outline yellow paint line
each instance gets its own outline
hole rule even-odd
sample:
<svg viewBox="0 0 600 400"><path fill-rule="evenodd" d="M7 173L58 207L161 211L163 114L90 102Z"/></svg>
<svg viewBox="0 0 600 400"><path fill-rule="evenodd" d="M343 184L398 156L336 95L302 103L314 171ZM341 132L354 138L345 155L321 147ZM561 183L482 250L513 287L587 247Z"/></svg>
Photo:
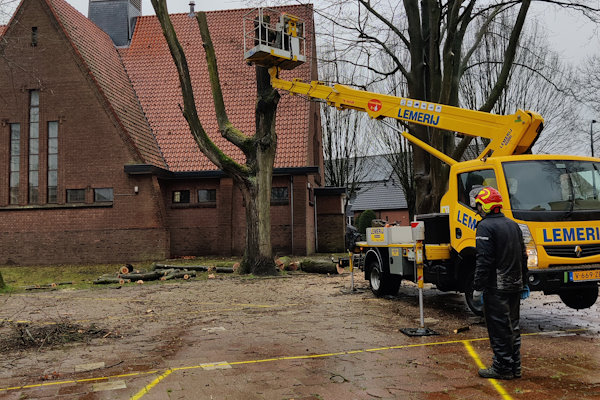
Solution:
<svg viewBox="0 0 600 400"><path fill-rule="evenodd" d="M132 373L119 375L105 376L90 378L85 378L73 380L68 380L48 382L43 383L12 387L4 388L0 388L0 392L7 391L25 389L45 387L57 385L62 385L76 383L84 383L94 381L107 380L113 378L132 377L158 373L158 370L151 371L137 372Z"/></svg>
<svg viewBox="0 0 600 400"><path fill-rule="evenodd" d="M310 359L339 356L372 352L401 349L436 346L458 344L463 344L468 349L473 347L469 343L488 340L487 336L486 338L480 338L412 344L383 347L360 350L354 350L332 353L315 354L311 355L286 356L264 359L228 362L169 368L167 376L173 372L194 369L200 369L207 366L242 365L290 360L305 359ZM155 374L159 372L157 369L152 371L137 372L126 374L74 380L51 382L16 387L0 388L0 392L14 390L72 383L78 383L115 378L132 377L150 374ZM586 329L574 329L572 330L554 331L523 334L521 336L545 336L551 334L586 331ZM476 353L472 350L473 354L469 353L480 368L485 368ZM155 381L154 386L164 378ZM509 400L511 397L505 397L504 400ZM146 391L139 396L145 395Z"/></svg>
<svg viewBox="0 0 600 400"><path fill-rule="evenodd" d="M486 368L485 366L474 349L468 341L464 341L463 343L469 354L473 359L478 367L481 369ZM499 394L500 394L502 399L507 400L513 400L512 398L500 384L497 380L493 379L488 379L488 380Z"/></svg>
<svg viewBox="0 0 600 400"><path fill-rule="evenodd" d="M169 369L166 371L137 393L135 395L130 398L130 400L138 400L143 396L146 394L155 386L161 381L173 372L173 369Z"/></svg>

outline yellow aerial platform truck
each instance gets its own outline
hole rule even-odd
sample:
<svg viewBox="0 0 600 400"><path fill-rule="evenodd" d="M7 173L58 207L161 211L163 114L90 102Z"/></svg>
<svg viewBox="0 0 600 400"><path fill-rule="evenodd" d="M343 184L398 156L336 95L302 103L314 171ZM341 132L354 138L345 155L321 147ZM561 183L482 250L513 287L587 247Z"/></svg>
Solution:
<svg viewBox="0 0 600 400"><path fill-rule="evenodd" d="M468 307L478 315L482 311L472 300L472 287L475 262L475 230L479 217L471 204L470 195L478 187L493 186L501 193L504 200L503 213L521 226L528 256L528 284L531 290L558 295L567 306L577 309L589 308L597 301L600 278L600 159L565 155L533 155L531 149L543 127L543 118L535 112L519 110L511 115L498 115L423 101L362 91L341 85L328 86L316 81L309 83L281 80L278 75L280 69L293 69L305 59L303 50L302 23L297 17L280 12L270 22L260 18L262 14L251 14L252 22L245 34L249 47L245 54L247 62L270 67L272 87L324 102L339 109L353 109L366 112L373 119L390 118L490 140L489 144L475 160L459 162L406 132L401 133L408 140L450 165L448 190L441 200L440 213L416 216L425 226L423 261L423 279L443 291L464 292ZM414 266L414 245L409 227L387 226L367 229L367 241L356 244L362 254L361 265L375 295L396 294L403 279L419 281ZM284 47L289 51L283 55L271 46L278 46L272 41L262 42L257 31L262 25L275 32L270 37L279 37L291 42Z"/></svg>

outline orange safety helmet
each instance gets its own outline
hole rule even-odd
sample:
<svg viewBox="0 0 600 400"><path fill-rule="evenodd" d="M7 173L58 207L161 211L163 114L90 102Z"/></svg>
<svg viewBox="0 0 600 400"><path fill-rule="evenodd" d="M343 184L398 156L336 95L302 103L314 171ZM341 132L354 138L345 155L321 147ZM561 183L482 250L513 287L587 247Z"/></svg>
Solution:
<svg viewBox="0 0 600 400"><path fill-rule="evenodd" d="M483 211L487 214L491 212L499 212L500 208L502 208L502 197L500 193L496 189L492 187L484 187L478 194L475 199L476 204L481 204Z"/></svg>

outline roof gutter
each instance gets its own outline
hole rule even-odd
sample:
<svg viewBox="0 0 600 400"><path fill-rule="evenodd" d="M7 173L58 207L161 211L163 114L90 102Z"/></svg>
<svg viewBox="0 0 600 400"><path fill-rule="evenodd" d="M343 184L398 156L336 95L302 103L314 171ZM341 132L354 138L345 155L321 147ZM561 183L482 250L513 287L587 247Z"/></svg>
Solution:
<svg viewBox="0 0 600 400"><path fill-rule="evenodd" d="M129 175L154 175L161 179L171 180L184 179L213 178L221 178L227 176L222 170L204 171L171 171L149 164L129 164L124 166L124 172ZM309 166L307 167L294 167L274 168L273 173L274 176L283 176L290 175L294 176L303 175L315 175L319 174L319 167L315 166Z"/></svg>

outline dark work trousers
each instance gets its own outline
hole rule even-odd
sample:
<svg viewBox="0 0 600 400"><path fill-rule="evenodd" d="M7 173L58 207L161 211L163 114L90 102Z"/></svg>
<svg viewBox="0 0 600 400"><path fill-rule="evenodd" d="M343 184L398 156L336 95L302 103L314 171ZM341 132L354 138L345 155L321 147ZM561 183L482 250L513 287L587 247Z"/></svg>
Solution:
<svg viewBox="0 0 600 400"><path fill-rule="evenodd" d="M511 373L515 370L521 371L521 361L520 352L521 342L519 321L520 319L520 293L507 293L499 292L493 289L485 289L483 297L484 299L484 313L490 341L490 344L494 354L492 367L497 371L501 373Z"/></svg>

